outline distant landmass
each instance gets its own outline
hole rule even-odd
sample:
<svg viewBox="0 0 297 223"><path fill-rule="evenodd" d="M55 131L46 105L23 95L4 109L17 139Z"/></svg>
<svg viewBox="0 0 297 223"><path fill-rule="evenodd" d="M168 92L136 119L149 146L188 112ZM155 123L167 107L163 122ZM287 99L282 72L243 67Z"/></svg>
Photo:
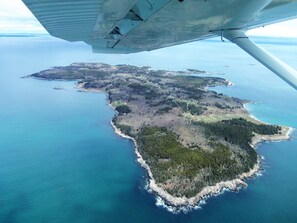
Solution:
<svg viewBox="0 0 297 223"><path fill-rule="evenodd" d="M50 35L45 33L0 33L0 38L3 37L50 37Z"/></svg>
<svg viewBox="0 0 297 223"><path fill-rule="evenodd" d="M235 190L242 186L246 186L245 179L254 175L260 169L260 160L254 148L256 144L264 140L281 140L288 139L291 129L287 127L265 124L251 117L243 106L247 101L217 93L207 88L222 85L230 85L231 83L223 78L198 76L193 74L207 74L207 72L189 68L187 71L154 70L149 67L139 67L128 65L111 65L99 63L74 63L69 66L61 67L56 67L29 75L33 77L48 80L77 80L77 88L82 91L106 92L109 102L117 112L111 123L117 133L134 141L139 163L147 169L149 178L149 187L164 199L168 204L176 207L185 206L193 206L210 195L217 194L224 188ZM55 90L64 90L56 86Z"/></svg>

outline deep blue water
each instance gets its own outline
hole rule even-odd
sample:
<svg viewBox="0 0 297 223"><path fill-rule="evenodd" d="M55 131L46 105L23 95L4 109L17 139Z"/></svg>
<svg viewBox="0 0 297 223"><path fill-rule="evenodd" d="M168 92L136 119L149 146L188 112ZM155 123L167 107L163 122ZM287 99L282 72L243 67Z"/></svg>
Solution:
<svg viewBox="0 0 297 223"><path fill-rule="evenodd" d="M252 114L265 122L287 125L297 128L297 92L232 44L215 41L204 41L155 51L129 55L110 55L92 54L89 47L81 43L69 43L44 36L45 37L0 37L0 194L0 223L71 222L75 223L90 222L158 222L162 223L183 222L297 222L296 204L297 200L297 132L293 134L291 141L261 144L258 149L259 153L265 157L263 176L249 181L249 186L238 193L227 192L220 196L209 199L201 209L187 213L173 214L161 207L156 207L156 197L145 190L146 178L145 172L136 162L132 143L116 135L109 123L115 112L107 104L105 94L85 93L77 92L74 88L74 82L43 81L19 77L58 65L67 65L73 62L102 62L116 64L148 65L154 68L180 70L191 68L205 70L216 73L225 73L220 77L225 77L235 83L234 87L216 87L217 91L253 101L248 107ZM263 46L297 69L297 43L293 40L261 40ZM64 90L52 90L57 86L65 88Z"/></svg>

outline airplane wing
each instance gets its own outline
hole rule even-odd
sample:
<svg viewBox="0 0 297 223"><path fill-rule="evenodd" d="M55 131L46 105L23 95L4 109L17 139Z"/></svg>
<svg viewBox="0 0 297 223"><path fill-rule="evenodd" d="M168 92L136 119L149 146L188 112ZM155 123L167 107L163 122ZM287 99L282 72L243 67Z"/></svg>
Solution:
<svg viewBox="0 0 297 223"><path fill-rule="evenodd" d="M247 30L291 19L297 18L297 0L22 0L50 34L56 37L70 41L83 41L92 46L93 52L106 53L130 53L151 50L208 38L219 36L225 37L239 46L287 82L297 89L297 72L278 60L267 52L250 41L245 34ZM274 66L275 62L279 66Z"/></svg>

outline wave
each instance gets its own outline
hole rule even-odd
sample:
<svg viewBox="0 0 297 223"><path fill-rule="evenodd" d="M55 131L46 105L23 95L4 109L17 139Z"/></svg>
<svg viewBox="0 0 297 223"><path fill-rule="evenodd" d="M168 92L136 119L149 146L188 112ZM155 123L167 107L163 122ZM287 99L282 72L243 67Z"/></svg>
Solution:
<svg viewBox="0 0 297 223"><path fill-rule="evenodd" d="M205 200L201 200L197 205L193 206L182 206L178 207L170 205L161 197L160 196L156 196L156 201L155 206L163 208L170 212L174 214L185 213L185 214L189 212L189 211L202 209L202 207L201 206L206 204L206 202Z"/></svg>

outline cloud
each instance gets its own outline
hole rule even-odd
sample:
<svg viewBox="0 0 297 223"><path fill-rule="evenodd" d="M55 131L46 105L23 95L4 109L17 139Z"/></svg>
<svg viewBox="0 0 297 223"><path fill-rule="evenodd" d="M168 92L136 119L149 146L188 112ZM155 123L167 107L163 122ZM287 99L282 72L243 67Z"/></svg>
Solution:
<svg viewBox="0 0 297 223"><path fill-rule="evenodd" d="M1 1L0 4L0 33L47 33L45 29L42 26L23 3L21 0L8 0L6 1Z"/></svg>
<svg viewBox="0 0 297 223"><path fill-rule="evenodd" d="M261 36L282 37L297 37L297 19L293 19L293 20L286 21L263 27L248 31L249 36L250 35Z"/></svg>

